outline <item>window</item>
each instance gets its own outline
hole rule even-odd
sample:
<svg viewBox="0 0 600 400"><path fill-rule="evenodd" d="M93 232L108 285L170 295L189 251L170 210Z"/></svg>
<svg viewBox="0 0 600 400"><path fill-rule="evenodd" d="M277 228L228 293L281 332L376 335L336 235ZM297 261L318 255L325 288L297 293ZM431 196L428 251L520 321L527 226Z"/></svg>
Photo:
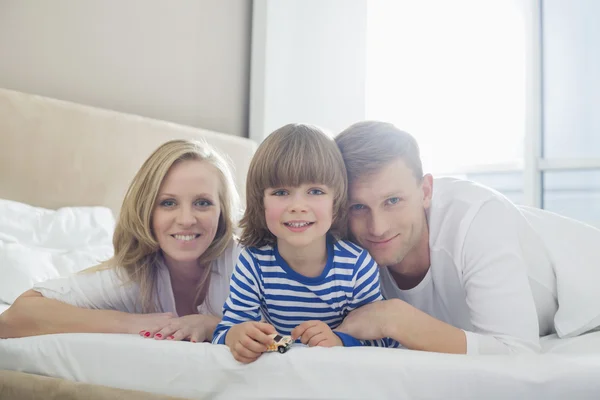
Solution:
<svg viewBox="0 0 600 400"><path fill-rule="evenodd" d="M519 169L522 164L525 129L525 36L523 16L515 2L503 0L419 0L397 0L392 2L383 0L369 0L368 5L367 32L367 66L366 115L368 119L387 120L414 135L420 143L425 170L440 173L453 173L472 169L485 165L499 165L503 169Z"/></svg>
<svg viewBox="0 0 600 400"><path fill-rule="evenodd" d="M458 176L482 183L499 191L515 202L544 208L600 227L600 114L595 109L600 101L600 26L597 22L600 12L600 2L593 0L455 0L451 1L439 0L369 0L367 24L366 118L390 121L414 135L420 143L424 168L436 175Z"/></svg>

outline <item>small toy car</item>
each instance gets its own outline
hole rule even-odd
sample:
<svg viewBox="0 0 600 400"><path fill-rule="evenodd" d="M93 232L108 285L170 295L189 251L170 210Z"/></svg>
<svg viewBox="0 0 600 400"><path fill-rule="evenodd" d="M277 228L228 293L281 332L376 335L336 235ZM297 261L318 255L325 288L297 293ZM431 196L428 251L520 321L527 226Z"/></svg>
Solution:
<svg viewBox="0 0 600 400"><path fill-rule="evenodd" d="M273 338L273 343L268 347L267 352L277 351L282 354L289 350L293 342L290 336L282 336L278 334L272 334L269 336Z"/></svg>

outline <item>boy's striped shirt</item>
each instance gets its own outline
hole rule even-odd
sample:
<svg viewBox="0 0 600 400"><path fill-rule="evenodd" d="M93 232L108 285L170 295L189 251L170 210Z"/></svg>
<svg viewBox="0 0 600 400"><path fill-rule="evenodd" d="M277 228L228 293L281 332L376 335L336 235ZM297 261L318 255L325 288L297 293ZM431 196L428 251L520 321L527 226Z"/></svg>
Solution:
<svg viewBox="0 0 600 400"><path fill-rule="evenodd" d="M241 253L231 279L229 296L224 306L223 319L214 332L213 343L225 343L225 336L232 325L250 321L258 321L262 319L273 325L280 334L289 335L294 328L303 322L311 320L319 320L327 323L331 329L335 329L349 312L363 305L382 299L380 289L378 267L367 251L348 241L327 242L327 263L321 275L317 277L305 277L292 270L278 252L276 247L246 248ZM385 340L366 343L370 345L395 347Z"/></svg>

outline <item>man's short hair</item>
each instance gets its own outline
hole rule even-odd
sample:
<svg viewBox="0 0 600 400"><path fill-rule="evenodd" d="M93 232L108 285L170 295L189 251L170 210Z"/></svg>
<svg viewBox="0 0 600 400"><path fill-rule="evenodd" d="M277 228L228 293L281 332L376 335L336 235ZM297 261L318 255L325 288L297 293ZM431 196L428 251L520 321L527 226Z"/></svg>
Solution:
<svg viewBox="0 0 600 400"><path fill-rule="evenodd" d="M423 171L419 147L417 142L412 135L399 129L391 123L378 121L362 121L352 125L337 135L335 140L342 154L347 170L349 184L364 176L371 175L395 160L402 159L413 172L416 179L420 181L423 176Z"/></svg>

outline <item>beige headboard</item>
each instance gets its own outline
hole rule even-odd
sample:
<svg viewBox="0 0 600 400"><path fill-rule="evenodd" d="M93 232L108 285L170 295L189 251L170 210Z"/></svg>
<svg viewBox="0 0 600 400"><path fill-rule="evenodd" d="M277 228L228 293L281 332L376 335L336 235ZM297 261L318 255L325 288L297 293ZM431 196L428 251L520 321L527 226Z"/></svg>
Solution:
<svg viewBox="0 0 600 400"><path fill-rule="evenodd" d="M178 138L196 138L203 139L229 157L234 168L234 175L243 201L245 190L245 177L250 160L256 148L256 144L248 139L136 116L81 105L8 90L0 89L0 198L12 200L51 209L67 206L108 206L117 215L125 192L131 180L145 159L161 144L168 140Z"/></svg>

